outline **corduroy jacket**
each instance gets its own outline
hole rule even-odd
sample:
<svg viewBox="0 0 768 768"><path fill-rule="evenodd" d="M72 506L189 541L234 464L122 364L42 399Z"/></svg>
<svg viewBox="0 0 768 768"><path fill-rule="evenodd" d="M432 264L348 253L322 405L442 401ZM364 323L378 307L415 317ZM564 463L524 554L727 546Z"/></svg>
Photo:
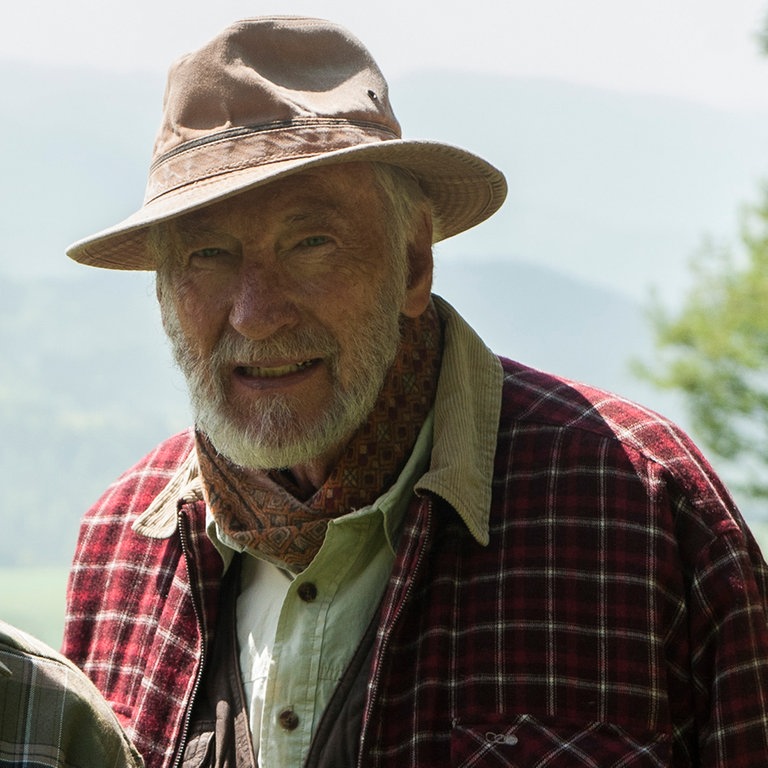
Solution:
<svg viewBox="0 0 768 768"><path fill-rule="evenodd" d="M503 360L503 384L485 544L446 500L429 490L415 494L404 522L396 561L381 605L360 736L358 766L402 768L460 766L636 768L647 766L756 768L768 764L768 573L762 555L725 489L688 438L667 421L619 398ZM179 500L177 521L161 536L150 537L132 526L194 450L191 432L169 439L114 484L84 519L71 577L64 650L101 688L151 768L171 767L185 739L185 725L216 626L222 562L204 533L205 503L192 497Z"/></svg>

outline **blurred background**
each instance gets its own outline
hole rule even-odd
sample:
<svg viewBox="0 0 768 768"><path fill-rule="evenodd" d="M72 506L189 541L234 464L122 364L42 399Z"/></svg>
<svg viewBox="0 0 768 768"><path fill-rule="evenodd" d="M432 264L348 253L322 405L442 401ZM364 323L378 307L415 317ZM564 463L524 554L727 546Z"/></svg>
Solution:
<svg viewBox="0 0 768 768"><path fill-rule="evenodd" d="M343 23L367 44L389 79L394 106L407 137L443 140L474 150L505 171L511 188L506 206L490 222L436 247L436 291L460 309L495 351L530 365L621 393L673 418L692 434L729 485L758 537L768 541L765 471L768 400L764 365L768 335L764 181L768 176L768 60L762 43L768 2L707 0L556 0L394 1L384 4L323 0L275 4L226 0L193 9L188 2L32 1L0 10L0 166L5 181L0 188L0 483L3 501L0 547L0 616L59 646L66 579L80 517L110 482L165 437L189 424L185 387L171 363L156 311L152 275L94 270L72 263L63 254L68 243L118 221L140 205L169 62L241 17L273 13L318 15Z"/></svg>

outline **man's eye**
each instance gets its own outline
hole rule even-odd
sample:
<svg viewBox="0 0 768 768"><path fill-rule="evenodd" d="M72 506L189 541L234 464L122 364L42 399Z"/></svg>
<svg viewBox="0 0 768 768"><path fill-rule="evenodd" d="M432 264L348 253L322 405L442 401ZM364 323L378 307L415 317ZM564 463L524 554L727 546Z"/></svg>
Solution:
<svg viewBox="0 0 768 768"><path fill-rule="evenodd" d="M319 235L315 235L303 239L300 244L301 246L310 247L315 247L323 245L329 242L330 238L326 236Z"/></svg>
<svg viewBox="0 0 768 768"><path fill-rule="evenodd" d="M193 257L199 257L204 259L211 258L222 255L226 253L223 249L216 247L205 247L207 248L202 248L195 251L190 255Z"/></svg>

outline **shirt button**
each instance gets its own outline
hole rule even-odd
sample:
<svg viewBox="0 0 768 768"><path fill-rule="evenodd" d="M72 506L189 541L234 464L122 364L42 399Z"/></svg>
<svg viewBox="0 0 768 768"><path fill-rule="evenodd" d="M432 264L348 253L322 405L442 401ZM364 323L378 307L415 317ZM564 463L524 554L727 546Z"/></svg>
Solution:
<svg viewBox="0 0 768 768"><path fill-rule="evenodd" d="M304 582L297 588L297 593L300 599L305 602L312 602L317 598L318 592L316 585L311 582Z"/></svg>
<svg viewBox="0 0 768 768"><path fill-rule="evenodd" d="M292 708L286 708L279 713L278 718L278 722L283 729L290 731L295 730L299 724L299 717Z"/></svg>

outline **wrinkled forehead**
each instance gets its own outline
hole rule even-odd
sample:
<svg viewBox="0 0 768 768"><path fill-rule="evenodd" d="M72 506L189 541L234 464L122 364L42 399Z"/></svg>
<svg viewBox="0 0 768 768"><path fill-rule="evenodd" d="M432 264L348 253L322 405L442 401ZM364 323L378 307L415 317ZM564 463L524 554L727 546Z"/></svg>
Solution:
<svg viewBox="0 0 768 768"><path fill-rule="evenodd" d="M315 168L285 177L251 189L243 191L172 219L169 223L175 231L191 231L202 228L207 228L219 221L241 215L264 217L277 216L282 218L303 216L312 211L325 212L329 215L360 215L361 211L372 217L381 211L385 203L371 163L346 163L331 166Z"/></svg>

